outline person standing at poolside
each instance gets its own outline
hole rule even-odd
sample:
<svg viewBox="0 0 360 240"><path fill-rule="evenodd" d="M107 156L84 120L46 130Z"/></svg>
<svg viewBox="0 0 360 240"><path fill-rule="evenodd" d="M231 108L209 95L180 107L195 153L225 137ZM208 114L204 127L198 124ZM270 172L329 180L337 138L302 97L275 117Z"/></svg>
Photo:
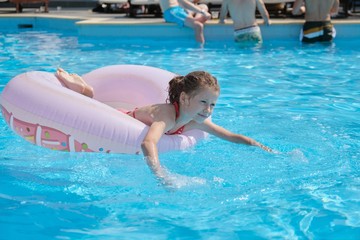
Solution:
<svg viewBox="0 0 360 240"><path fill-rule="evenodd" d="M262 38L260 28L257 23L255 13L257 7L266 25L270 25L270 21L269 14L262 0L223 0L220 12L219 23L223 24L229 10L230 14L233 21L234 33L234 38L236 42L248 41L257 42L262 42Z"/></svg>
<svg viewBox="0 0 360 240"><path fill-rule="evenodd" d="M162 10L164 18L166 22L175 23L181 26L186 26L191 28L194 30L196 39L199 43L204 44L205 42L204 33L203 35L204 24L207 20L211 18L211 14L187 0L160 0L160 6ZM194 16L187 11L187 10L197 14Z"/></svg>
<svg viewBox="0 0 360 240"><path fill-rule="evenodd" d="M339 9L339 0L295 0L292 11L293 15L300 15L305 13L305 21L300 35L300 39L302 42L313 43L318 41L323 42L328 42L332 41L336 34L335 28L331 22L331 14L337 14Z"/></svg>

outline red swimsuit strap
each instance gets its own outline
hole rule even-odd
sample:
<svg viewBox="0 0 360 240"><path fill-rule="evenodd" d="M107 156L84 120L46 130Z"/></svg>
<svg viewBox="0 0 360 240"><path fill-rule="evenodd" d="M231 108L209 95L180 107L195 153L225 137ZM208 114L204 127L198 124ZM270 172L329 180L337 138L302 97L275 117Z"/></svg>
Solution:
<svg viewBox="0 0 360 240"><path fill-rule="evenodd" d="M173 103L175 110L176 116L176 120L178 118L180 113L179 112L179 106L177 102L175 102Z"/></svg>
<svg viewBox="0 0 360 240"><path fill-rule="evenodd" d="M174 132L172 133L167 133L165 134L170 135L181 134L183 131L185 126L183 126L181 127ZM177 102L175 102L173 103L175 110L176 115L176 119L178 118L180 113L179 112L179 106Z"/></svg>
<svg viewBox="0 0 360 240"><path fill-rule="evenodd" d="M166 135L171 135L182 134L183 131L185 127L185 125L181 127L174 132L172 133L166 133Z"/></svg>
<svg viewBox="0 0 360 240"><path fill-rule="evenodd" d="M128 112L121 111L123 112L127 114L127 115L131 114L132 117L136 119L135 112L138 108L136 108L132 111L126 111Z"/></svg>

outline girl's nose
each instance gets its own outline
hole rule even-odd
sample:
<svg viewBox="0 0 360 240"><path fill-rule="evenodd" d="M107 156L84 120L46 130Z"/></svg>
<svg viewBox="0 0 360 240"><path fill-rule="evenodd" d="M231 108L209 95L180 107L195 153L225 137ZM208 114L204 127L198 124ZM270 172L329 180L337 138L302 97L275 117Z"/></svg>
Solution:
<svg viewBox="0 0 360 240"><path fill-rule="evenodd" d="M211 112L211 108L209 104L208 107L207 105L204 109L204 112L209 113Z"/></svg>

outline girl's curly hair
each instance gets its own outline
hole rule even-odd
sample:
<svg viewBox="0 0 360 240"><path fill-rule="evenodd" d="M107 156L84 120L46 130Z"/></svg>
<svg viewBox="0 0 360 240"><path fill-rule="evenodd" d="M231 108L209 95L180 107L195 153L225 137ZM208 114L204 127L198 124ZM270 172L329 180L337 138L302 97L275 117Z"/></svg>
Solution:
<svg viewBox="0 0 360 240"><path fill-rule="evenodd" d="M195 71L191 72L185 76L177 76L172 79L169 83L168 92L168 101L173 104L174 102L179 103L180 95L182 91L189 95L195 94L201 89L205 87L209 87L214 89L216 91L220 91L220 87L216 78L209 73L204 71Z"/></svg>

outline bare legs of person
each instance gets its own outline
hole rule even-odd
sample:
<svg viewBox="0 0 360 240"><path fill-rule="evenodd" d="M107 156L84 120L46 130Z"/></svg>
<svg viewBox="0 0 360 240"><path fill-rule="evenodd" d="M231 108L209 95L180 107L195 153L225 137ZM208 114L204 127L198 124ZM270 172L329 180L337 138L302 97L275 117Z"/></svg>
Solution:
<svg viewBox="0 0 360 240"><path fill-rule="evenodd" d="M203 31L204 27L203 23L202 23L198 21L193 18L188 17L187 19L186 17L185 24L186 26L192 28L194 30L195 34L196 41L203 45L205 42Z"/></svg>
<svg viewBox="0 0 360 240"><path fill-rule="evenodd" d="M68 88L79 93L92 98L94 94L94 92L93 88L84 81L79 75L75 74L70 74L61 68L58 68L55 74L56 77Z"/></svg>
<svg viewBox="0 0 360 240"><path fill-rule="evenodd" d="M195 34L196 41L203 45L205 42L203 31L204 31L204 24L207 20L211 18L211 16L209 12L208 13L208 8L206 5L202 4L198 5L198 7L204 11L202 13L190 14L188 16L185 21L184 25L191 28L194 30Z"/></svg>

